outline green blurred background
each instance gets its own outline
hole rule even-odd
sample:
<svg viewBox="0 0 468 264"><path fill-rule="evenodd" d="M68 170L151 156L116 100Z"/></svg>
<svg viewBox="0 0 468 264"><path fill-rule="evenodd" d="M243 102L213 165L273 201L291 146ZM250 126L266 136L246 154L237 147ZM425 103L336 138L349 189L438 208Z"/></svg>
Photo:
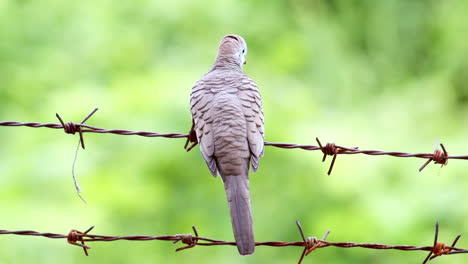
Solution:
<svg viewBox="0 0 468 264"><path fill-rule="evenodd" d="M101 108L87 123L98 127L185 133L190 127L189 97L192 85L211 67L220 38L229 33L241 34L250 46L245 71L258 83L263 98L267 141L315 144L315 137L349 147L414 152L433 152L436 136L454 154L467 154L468 106L468 1L409 1L405 0L375 1L265 1L187 1L122 1L0 0L0 120L55 122L56 111L67 121L79 121L95 107ZM187 154L183 149L184 139L147 138L132 136L85 134L86 151L79 150L77 174L89 205L83 204L75 193L71 177L71 166L78 137L64 134L62 130L0 127L0 229L66 233L71 229L83 230L95 224L94 233L114 235L160 235L190 232L194 224L203 236L227 240L233 239L222 181L211 176L197 148ZM258 172L250 177L256 240L300 241L295 222L299 218L307 235L320 237L330 228L329 241L374 242L392 244L431 245L433 238L434 223L440 220L442 241L450 243L457 233L468 235L467 162L453 161L446 167L430 165L420 174L417 170L425 160L355 155L339 156L332 175L326 175L330 160L321 164L322 153L267 147ZM296 263L302 249L258 247L254 256L240 257L235 247L202 247L175 253L176 245L166 242L135 242L91 243L90 257L85 257L81 249L67 245L64 240L0 235L0 263ZM427 253L326 248L313 253L303 263L420 263ZM434 263L467 263L468 255L457 255L437 259ZM468 242L462 238L458 246L468 248Z"/></svg>

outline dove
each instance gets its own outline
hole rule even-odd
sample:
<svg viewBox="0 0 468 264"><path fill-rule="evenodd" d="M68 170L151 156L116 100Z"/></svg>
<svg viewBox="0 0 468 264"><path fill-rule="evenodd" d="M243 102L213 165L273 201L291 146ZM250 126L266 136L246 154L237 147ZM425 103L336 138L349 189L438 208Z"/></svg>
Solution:
<svg viewBox="0 0 468 264"><path fill-rule="evenodd" d="M230 211L232 227L237 247L240 254L245 255L253 254L255 250L255 243L249 185L249 167L255 173L259 166L259 160L264 152L264 118L260 93L255 82L243 72L243 66L246 62L247 46L245 40L239 35L226 35L220 42L216 59L210 70L193 86L190 99L193 127L191 133L199 143L202 156L213 176L220 175L223 182Z"/></svg>

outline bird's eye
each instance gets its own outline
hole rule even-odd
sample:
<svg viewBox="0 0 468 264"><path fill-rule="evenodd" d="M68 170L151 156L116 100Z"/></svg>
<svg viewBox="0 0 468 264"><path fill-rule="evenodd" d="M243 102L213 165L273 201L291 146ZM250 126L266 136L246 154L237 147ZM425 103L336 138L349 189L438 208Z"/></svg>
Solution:
<svg viewBox="0 0 468 264"><path fill-rule="evenodd" d="M243 48L242 53L245 53L245 49L244 50Z"/></svg>

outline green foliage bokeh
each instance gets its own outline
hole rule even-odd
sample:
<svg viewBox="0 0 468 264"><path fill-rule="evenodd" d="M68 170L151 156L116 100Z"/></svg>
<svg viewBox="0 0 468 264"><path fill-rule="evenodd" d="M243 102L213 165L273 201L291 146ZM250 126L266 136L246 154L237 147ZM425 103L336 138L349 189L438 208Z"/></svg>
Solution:
<svg viewBox="0 0 468 264"><path fill-rule="evenodd" d="M241 34L250 46L245 71L258 83L263 98L267 141L315 144L315 137L352 147L412 152L432 152L436 137L454 154L467 154L468 108L468 2L455 0L435 1L346 1L297 0L293 1L220 1L156 0L118 1L0 0L0 120L57 122L54 115L57 111L67 121L79 121L95 107L101 108L87 123L98 127L185 133L190 127L189 97L192 84L211 67L220 38L229 33ZM87 149L78 153L77 175L89 205L83 204L76 195L71 178L71 169L77 137L64 134L61 130L1 127L0 132L0 229L40 231L62 233L95 225L94 233L114 235L156 235L188 233L194 224L203 236L227 240L233 239L225 196L221 181L210 176L197 147L187 154L183 149L184 140L95 134L85 134ZM446 168L430 165L420 174L417 170L424 160L355 155L339 156L332 175L327 177L328 163L321 163L321 153L267 147L258 173L251 175L251 189L256 237L258 241L274 240L297 241L300 237L294 223L299 218L308 236L320 236L328 229L332 230L328 240L419 245L431 245L435 220L441 222L441 240L450 243L457 233L468 233L466 162L452 160ZM67 245L63 240L1 235L0 240L0 264L13 263L295 263L303 249L258 247L254 256L240 257L235 247L200 247L174 254L175 245L165 242L133 242L91 243L90 257L85 257L79 248ZM303 263L419 263L426 253L327 248L313 253ZM467 263L466 255L439 258L436 263ZM463 238L458 246L468 248Z"/></svg>

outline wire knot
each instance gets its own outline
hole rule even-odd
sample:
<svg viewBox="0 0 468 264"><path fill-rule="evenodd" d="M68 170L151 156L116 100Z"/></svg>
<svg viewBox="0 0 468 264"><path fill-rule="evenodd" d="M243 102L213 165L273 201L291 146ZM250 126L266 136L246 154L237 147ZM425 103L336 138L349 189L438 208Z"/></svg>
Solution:
<svg viewBox="0 0 468 264"><path fill-rule="evenodd" d="M82 239L82 235L83 233L77 230L74 229L70 231L67 236L67 242L71 244L75 244Z"/></svg>
<svg viewBox="0 0 468 264"><path fill-rule="evenodd" d="M447 152L444 152L438 149L437 148L434 152L432 160L433 159L435 163L435 164L439 164L446 165L448 162L448 157Z"/></svg>
<svg viewBox="0 0 468 264"><path fill-rule="evenodd" d="M81 125L73 123L74 122L69 122L63 125L62 125L64 129L65 133L70 134L75 134L77 132L81 133Z"/></svg>
<svg viewBox="0 0 468 264"><path fill-rule="evenodd" d="M194 246L196 242L195 241L193 238L192 234L188 233L190 234L181 234L177 235L181 242L188 245Z"/></svg>
<svg viewBox="0 0 468 264"><path fill-rule="evenodd" d="M85 117L78 125L73 122L64 123L64 122L58 113L56 113L56 116L60 123L61 123L62 127L67 134L74 134L78 132L80 136L80 143L82 148L85 149L84 139L83 138L83 132L81 129L82 126L87 126L83 124L99 109L95 108L92 112Z"/></svg>
<svg viewBox="0 0 468 264"><path fill-rule="evenodd" d="M332 156L336 154L337 154L337 149L334 143L328 143L324 146L326 147L321 148L322 153L323 151L324 156L323 161L325 160L326 155L328 155Z"/></svg>
<svg viewBox="0 0 468 264"><path fill-rule="evenodd" d="M88 256L88 251L86 250L91 248L90 247L86 245L85 246L84 238L87 234L89 232L95 227L93 226L89 228L84 232L83 232L73 229L68 233L67 238L67 242L73 245L75 245L83 248L85 255Z"/></svg>
<svg viewBox="0 0 468 264"><path fill-rule="evenodd" d="M306 256L314 250L320 245L320 241L315 237L306 237L308 238L304 241L305 253Z"/></svg>
<svg viewBox="0 0 468 264"><path fill-rule="evenodd" d="M420 172L432 161L434 161L435 164L441 164L442 167L448 164L448 153L446 150L446 149L442 143L440 145L442 149L442 151L439 149L438 148L434 150L434 152L430 158L421 166L419 170Z"/></svg>
<svg viewBox="0 0 468 264"><path fill-rule="evenodd" d="M325 239L326 240L330 232L329 230L326 231L322 239L323 240L320 240L315 237L308 237L306 238L302 227L299 221L297 219L296 224L299 230L301 236L303 240L304 249L298 262L298 264L301 264L305 256L306 256L317 248L321 247L326 243Z"/></svg>
<svg viewBox="0 0 468 264"><path fill-rule="evenodd" d="M333 156L333 158L328 171L327 174L330 175L332 171L338 152L339 152L338 149L334 143L327 143L324 148L317 136L316 139L320 149L324 155L323 156L322 161L323 163L326 159L327 155Z"/></svg>
<svg viewBox="0 0 468 264"><path fill-rule="evenodd" d="M176 249L176 251L180 251L186 249L191 248L196 246L198 241L198 233L194 225L192 228L195 234L195 236L194 237L191 233L187 234L177 234L176 236L176 240L174 240L174 243L176 243L180 241L185 244L188 245Z"/></svg>
<svg viewBox="0 0 468 264"><path fill-rule="evenodd" d="M439 256L446 254L447 254L452 250L443 243L439 242L437 242L433 248L432 250L433 254L434 257Z"/></svg>

